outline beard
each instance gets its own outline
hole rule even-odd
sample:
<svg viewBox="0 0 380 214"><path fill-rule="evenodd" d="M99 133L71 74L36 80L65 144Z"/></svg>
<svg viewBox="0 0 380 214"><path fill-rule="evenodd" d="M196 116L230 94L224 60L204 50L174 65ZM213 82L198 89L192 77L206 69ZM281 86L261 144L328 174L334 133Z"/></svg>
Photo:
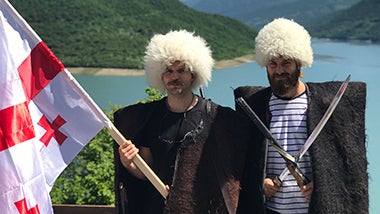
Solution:
<svg viewBox="0 0 380 214"><path fill-rule="evenodd" d="M274 74L270 75L268 72L267 76L272 89L273 93L279 96L282 96L286 94L292 89L294 89L297 85L299 77L301 72L299 68L295 68L297 69L292 73ZM275 77L285 77L282 79L278 79Z"/></svg>

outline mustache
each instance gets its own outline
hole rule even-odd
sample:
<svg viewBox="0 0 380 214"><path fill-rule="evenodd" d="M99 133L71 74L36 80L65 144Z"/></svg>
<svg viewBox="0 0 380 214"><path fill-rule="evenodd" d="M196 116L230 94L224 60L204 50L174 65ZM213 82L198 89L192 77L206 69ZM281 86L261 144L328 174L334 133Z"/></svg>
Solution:
<svg viewBox="0 0 380 214"><path fill-rule="evenodd" d="M168 85L183 85L183 82L177 79L178 80L173 80L168 82Z"/></svg>
<svg viewBox="0 0 380 214"><path fill-rule="evenodd" d="M275 74L272 76L277 77L281 77L290 76L290 74L288 73L283 73L279 74Z"/></svg>

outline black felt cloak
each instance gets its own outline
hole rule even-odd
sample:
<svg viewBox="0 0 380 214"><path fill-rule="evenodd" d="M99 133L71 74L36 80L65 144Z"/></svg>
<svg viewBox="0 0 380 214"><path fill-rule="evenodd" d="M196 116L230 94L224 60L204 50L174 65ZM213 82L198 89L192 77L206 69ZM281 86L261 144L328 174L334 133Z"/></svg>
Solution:
<svg viewBox="0 0 380 214"><path fill-rule="evenodd" d="M366 84L361 82L351 82L331 117L309 150L311 156L314 181L314 188L309 208L309 213L319 213L323 214L336 213L368 213L368 182L366 148L365 123L366 93ZM262 134L256 129L256 144L250 144L249 152L246 165L239 202L238 213L265 213L263 206L264 201L263 188L263 180L265 176L265 153L267 145ZM342 82L326 82L324 83L307 83L307 90L309 102L307 117L308 134L310 134L322 117ZM243 97L265 124L269 125L270 119L268 103L272 92L270 88L246 86L235 89L234 93L235 97ZM244 112L237 105L237 111Z"/></svg>
<svg viewBox="0 0 380 214"><path fill-rule="evenodd" d="M199 99L204 103L204 107L207 114L205 121L205 129L197 138L196 142L185 147L178 152L177 163L178 167L174 174L174 179L167 198L164 213L228 213L228 209L235 213L238 202L238 197L240 190L240 179L242 174L247 143L251 135L248 130L252 129L251 124L246 121L230 108L220 106L209 100ZM144 195L144 190L151 184L147 181L142 181L129 174L122 165L119 158L118 150L118 146L115 142L114 152L115 158L115 179L116 207L117 213L140 213L146 199ZM156 106L162 104L162 100L146 104L138 104L126 107L119 110L114 114L115 125L126 138L132 140L142 129L149 121L153 114L159 114L156 110Z"/></svg>

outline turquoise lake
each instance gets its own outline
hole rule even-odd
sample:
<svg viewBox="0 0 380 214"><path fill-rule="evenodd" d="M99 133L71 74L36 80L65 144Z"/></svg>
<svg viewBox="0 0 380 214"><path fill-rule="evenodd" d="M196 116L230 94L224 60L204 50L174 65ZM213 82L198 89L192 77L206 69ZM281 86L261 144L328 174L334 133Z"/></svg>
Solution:
<svg viewBox="0 0 380 214"><path fill-rule="evenodd" d="M380 145L377 140L380 139L380 131L377 131L380 117L377 112L380 108L380 96L376 96L376 91L380 92L376 87L380 82L380 45L355 43L336 42L321 40L313 40L312 44L314 52L314 62L311 68L303 68L305 76L302 80L306 82L344 81L349 74L351 74L351 81L361 81L367 83L366 133L367 135L367 149L369 181L370 213L380 213L380 178L380 158L377 154L380 150ZM109 104L118 105L127 105L132 104L146 97L145 90L147 87L144 76L107 76L75 75L75 77L82 86L102 109L110 109ZM234 108L234 103L232 89L244 85L255 85L268 86L265 68L261 68L254 61L237 67L215 70L212 79L208 87L204 88L205 96L222 105Z"/></svg>

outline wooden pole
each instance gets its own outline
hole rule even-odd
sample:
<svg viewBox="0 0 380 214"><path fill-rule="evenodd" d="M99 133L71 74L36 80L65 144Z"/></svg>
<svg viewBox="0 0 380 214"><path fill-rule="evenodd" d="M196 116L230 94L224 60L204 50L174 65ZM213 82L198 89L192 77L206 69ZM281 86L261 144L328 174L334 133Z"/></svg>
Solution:
<svg viewBox="0 0 380 214"><path fill-rule="evenodd" d="M167 194L168 196L168 191L165 186L165 185L141 157L138 153L134 158L133 162L154 186L166 200ZM115 126L111 123L111 125L108 129L111 135L116 142L120 145L126 141L124 137Z"/></svg>

